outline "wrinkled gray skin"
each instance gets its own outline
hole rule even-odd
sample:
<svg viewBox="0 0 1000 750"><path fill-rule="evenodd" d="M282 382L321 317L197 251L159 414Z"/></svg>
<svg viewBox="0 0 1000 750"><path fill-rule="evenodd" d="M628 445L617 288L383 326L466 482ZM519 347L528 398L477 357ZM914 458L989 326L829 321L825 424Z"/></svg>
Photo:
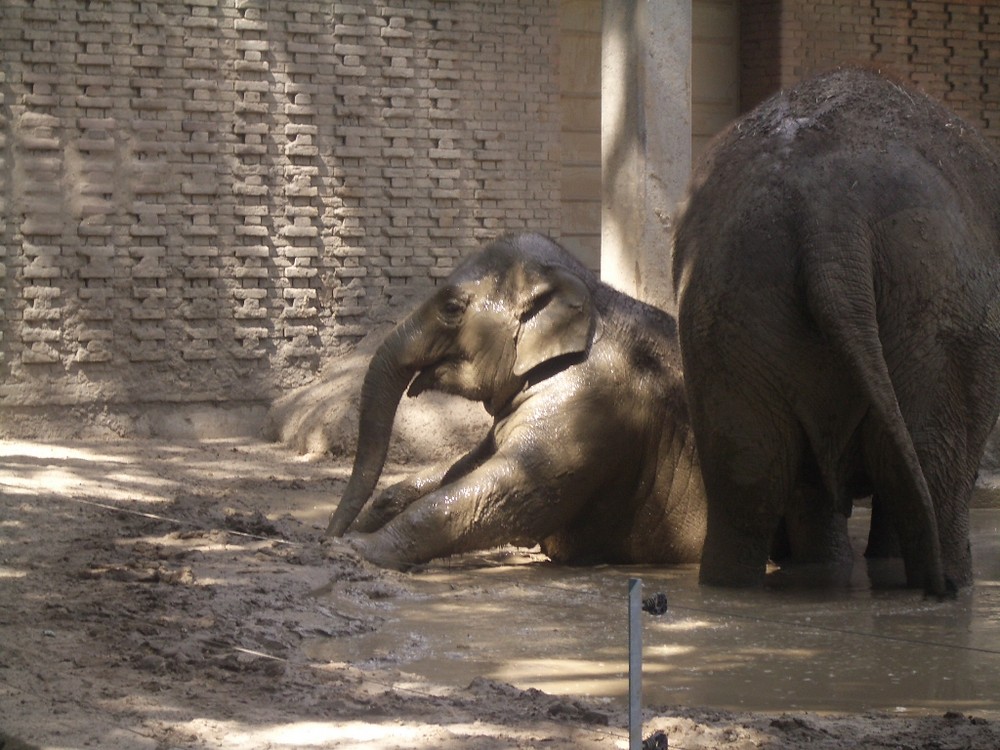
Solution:
<svg viewBox="0 0 1000 750"><path fill-rule="evenodd" d="M867 71L843 70L822 76L767 101L736 124L713 147L693 178L687 207L677 226L673 265L687 394L710 508L700 578L706 584L745 585L761 581L780 516L785 515L783 548L791 559L835 570L850 564L845 522L855 498L874 493L868 555L891 554L897 538L909 584L937 595L972 582L967 507L987 435L997 418L1000 375L1000 167L997 153L972 128L929 99Z"/></svg>
<svg viewBox="0 0 1000 750"><path fill-rule="evenodd" d="M530 234L500 239L463 263L437 292L390 333L372 359L362 390L359 445L350 482L326 532L329 537L343 534L366 559L388 567L404 568L443 556L513 543L541 546L550 557L559 562L681 563L698 561L705 525L704 495L685 408L675 323L671 316L610 289L551 239ZM482 402L496 421L483 442L453 464L433 468L387 489L364 508L382 471L396 407L406 387L411 397L431 388Z"/></svg>

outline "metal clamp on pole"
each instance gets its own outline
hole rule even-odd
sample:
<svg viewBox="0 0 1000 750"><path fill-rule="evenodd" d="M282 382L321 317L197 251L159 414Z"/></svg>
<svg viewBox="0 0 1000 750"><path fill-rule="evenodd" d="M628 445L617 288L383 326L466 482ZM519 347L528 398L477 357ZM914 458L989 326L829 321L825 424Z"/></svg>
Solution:
<svg viewBox="0 0 1000 750"><path fill-rule="evenodd" d="M642 599L641 595L642 585L641 579L633 578L628 580L629 624L629 750L642 750L642 646L641 623Z"/></svg>
<svg viewBox="0 0 1000 750"><path fill-rule="evenodd" d="M642 736L642 651L641 612L645 611L658 617L667 611L667 598L665 593L656 593L643 601L641 579L633 578L628 580L629 633L629 750L646 750L646 748L667 748L667 739L664 733L656 732L649 743L644 742Z"/></svg>

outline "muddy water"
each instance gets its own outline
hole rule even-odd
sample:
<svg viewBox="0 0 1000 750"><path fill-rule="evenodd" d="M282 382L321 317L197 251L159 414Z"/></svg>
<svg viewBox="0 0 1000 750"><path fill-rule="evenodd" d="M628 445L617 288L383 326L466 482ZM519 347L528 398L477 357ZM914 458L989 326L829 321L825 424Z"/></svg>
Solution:
<svg viewBox="0 0 1000 750"><path fill-rule="evenodd" d="M356 663L390 663L429 682L460 687L480 675L557 694L587 695L622 702L627 694L626 579L641 577L645 594L662 591L668 595L669 611L661 617L644 615L644 700L647 705L680 704L751 710L818 710L856 712L872 709L918 712L962 711L1000 714L1000 509L973 510L974 587L949 603L925 600L917 591L872 589L863 559L858 558L850 588L823 592L784 589L743 592L699 588L696 569L606 568L573 569L538 563L467 569L436 568L408 577L409 594L402 600L385 602L383 627L370 635L312 641L307 650L315 658ZM862 510L850 521L856 549L862 549L869 516Z"/></svg>

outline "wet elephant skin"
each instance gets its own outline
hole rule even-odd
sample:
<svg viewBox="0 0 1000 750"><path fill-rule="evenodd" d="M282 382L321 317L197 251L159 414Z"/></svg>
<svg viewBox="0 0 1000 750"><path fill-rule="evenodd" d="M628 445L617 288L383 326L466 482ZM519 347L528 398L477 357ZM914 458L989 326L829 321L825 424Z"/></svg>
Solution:
<svg viewBox="0 0 1000 750"><path fill-rule="evenodd" d="M330 536L343 536L368 560L400 569L448 555L511 543L539 544L552 559L563 562L680 563L699 559L705 526L704 496L685 405L675 322L672 316L611 289L552 240L538 234L502 237L462 263L437 292L390 333L372 359L362 389L359 444L351 479L326 533ZM405 390L411 397L431 388L482 402L495 421L482 442L456 461L417 474L371 498L383 466L395 409Z"/></svg>
<svg viewBox="0 0 1000 750"><path fill-rule="evenodd" d="M933 101L871 71L846 69L826 74L772 98L734 124L711 147L693 175L686 208L676 227L673 266L686 388L707 493L708 523L700 580L713 585L747 585L760 581L782 515L784 550L791 560L835 569L849 558L845 521L857 496L874 493L869 555L902 553L909 585L940 595L971 582L968 502L986 440L1000 406L1000 156L976 130Z"/></svg>

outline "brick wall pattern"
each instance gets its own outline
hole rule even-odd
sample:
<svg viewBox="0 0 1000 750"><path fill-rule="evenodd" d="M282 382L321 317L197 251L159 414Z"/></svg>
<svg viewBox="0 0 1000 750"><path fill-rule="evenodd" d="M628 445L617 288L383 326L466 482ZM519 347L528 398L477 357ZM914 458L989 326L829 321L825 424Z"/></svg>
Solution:
<svg viewBox="0 0 1000 750"><path fill-rule="evenodd" d="M370 310L413 298L447 275L461 256L505 229L536 228L556 233L559 226L557 3L552 0L477 1L364 0L348 3L301 0L2 0L0 18L0 405L262 399L311 379L322 363L368 331Z"/></svg>
<svg viewBox="0 0 1000 750"><path fill-rule="evenodd" d="M741 5L742 108L746 111L773 92L789 86L812 73L844 63L866 63L887 70L941 100L992 139L1000 142L1000 6L996 2L921 0L746 0Z"/></svg>

